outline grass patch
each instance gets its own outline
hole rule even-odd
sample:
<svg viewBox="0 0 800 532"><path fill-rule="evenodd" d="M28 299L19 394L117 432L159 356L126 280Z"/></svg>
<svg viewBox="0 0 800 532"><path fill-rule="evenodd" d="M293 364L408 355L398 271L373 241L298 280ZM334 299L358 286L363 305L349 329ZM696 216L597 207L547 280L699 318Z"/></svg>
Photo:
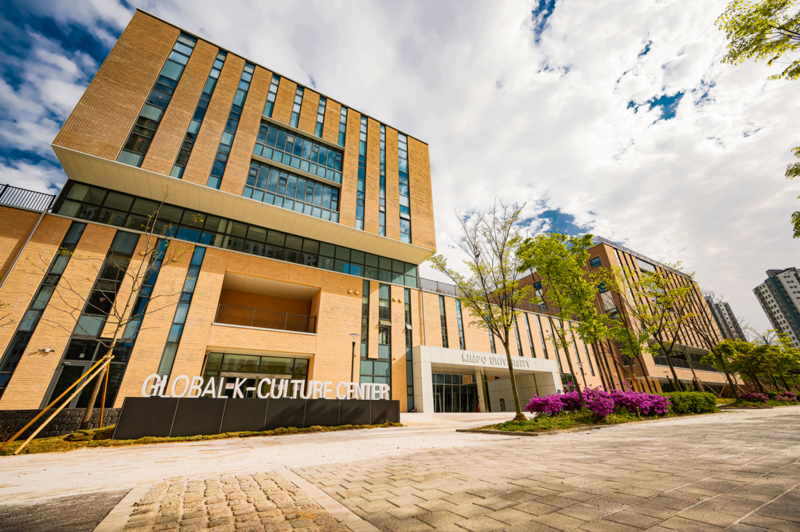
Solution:
<svg viewBox="0 0 800 532"><path fill-rule="evenodd" d="M735 401L727 405L731 407L748 408L782 407L783 406L800 406L800 402L780 402L773 400L769 400L768 402L754 401Z"/></svg>
<svg viewBox="0 0 800 532"><path fill-rule="evenodd" d="M612 414L599 421L591 411L586 410L562 413L551 417L547 416L537 416L533 419L519 422L512 420L489 427L490 429L505 431L538 432L617 424L650 419L656 419L660 416L645 417L629 413L624 408L622 412Z"/></svg>
<svg viewBox="0 0 800 532"><path fill-rule="evenodd" d="M70 434L57 437L34 439L24 448L20 454L33 454L70 451L84 448L99 447L117 447L164 443L198 441L265 436L277 436L281 435L381 428L402 426L402 423L387 423L377 425L348 425L329 427L314 426L303 428L292 427L275 429L266 431L253 431L231 432L213 435L203 435L184 437L145 437L134 440L117 440L111 439L114 427L113 425L99 429L85 430L80 430ZM14 451L21 446L24 439L13 442L8 448L0 452L0 456L13 455Z"/></svg>

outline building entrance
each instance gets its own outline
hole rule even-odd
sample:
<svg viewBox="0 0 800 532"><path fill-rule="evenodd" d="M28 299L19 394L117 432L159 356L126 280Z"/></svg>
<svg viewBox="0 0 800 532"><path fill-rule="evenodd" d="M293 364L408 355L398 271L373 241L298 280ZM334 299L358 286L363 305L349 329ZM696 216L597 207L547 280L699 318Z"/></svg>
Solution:
<svg viewBox="0 0 800 532"><path fill-rule="evenodd" d="M435 412L478 412L478 389L473 375L433 374L434 402Z"/></svg>

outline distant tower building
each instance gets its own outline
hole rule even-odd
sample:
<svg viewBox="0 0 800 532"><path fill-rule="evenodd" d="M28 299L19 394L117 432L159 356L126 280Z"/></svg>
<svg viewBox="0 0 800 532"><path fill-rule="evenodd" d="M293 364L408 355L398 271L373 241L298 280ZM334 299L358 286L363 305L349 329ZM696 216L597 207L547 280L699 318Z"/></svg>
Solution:
<svg viewBox="0 0 800 532"><path fill-rule="evenodd" d="M774 329L788 334L792 341L793 346L800 348L800 274L796 268L792 267L781 270L767 270L768 278L761 284L755 288L754 292L772 325Z"/></svg>
<svg viewBox="0 0 800 532"><path fill-rule="evenodd" d="M712 298L706 296L706 300L711 310L718 327L725 339L747 341L744 333L730 306L727 302L721 301L717 303L713 302Z"/></svg>

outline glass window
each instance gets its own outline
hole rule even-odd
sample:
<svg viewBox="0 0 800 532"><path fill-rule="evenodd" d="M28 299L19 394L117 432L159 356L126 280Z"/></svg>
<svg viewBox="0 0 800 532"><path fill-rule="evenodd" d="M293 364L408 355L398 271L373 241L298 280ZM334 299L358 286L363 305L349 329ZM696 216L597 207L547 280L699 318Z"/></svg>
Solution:
<svg viewBox="0 0 800 532"><path fill-rule="evenodd" d="M335 161L341 161L342 153L323 144L294 133L290 133L282 127L266 122L261 123L254 150L254 156L269 157L276 161L337 183L342 182L341 164L337 166ZM321 166L329 166L336 170L327 171ZM269 149L274 145L274 150Z"/></svg>

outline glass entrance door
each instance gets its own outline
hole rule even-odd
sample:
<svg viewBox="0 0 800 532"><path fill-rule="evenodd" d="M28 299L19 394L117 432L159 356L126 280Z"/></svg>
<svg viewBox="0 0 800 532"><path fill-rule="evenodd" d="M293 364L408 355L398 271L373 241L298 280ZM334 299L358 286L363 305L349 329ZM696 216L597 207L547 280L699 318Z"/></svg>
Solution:
<svg viewBox="0 0 800 532"><path fill-rule="evenodd" d="M470 383L464 383L465 379L463 375L439 374L433 374L434 402L434 412L478 412L478 402L477 385L474 381Z"/></svg>

